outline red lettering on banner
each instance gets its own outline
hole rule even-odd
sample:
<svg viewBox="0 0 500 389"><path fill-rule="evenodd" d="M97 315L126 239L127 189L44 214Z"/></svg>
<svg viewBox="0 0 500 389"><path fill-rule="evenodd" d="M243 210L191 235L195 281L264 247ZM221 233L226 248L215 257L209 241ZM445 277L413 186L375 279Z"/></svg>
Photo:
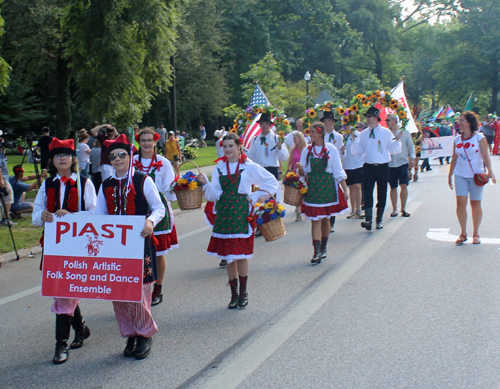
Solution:
<svg viewBox="0 0 500 389"><path fill-rule="evenodd" d="M73 222L73 232L72 236L75 237L77 236L77 222Z"/></svg>
<svg viewBox="0 0 500 389"><path fill-rule="evenodd" d="M65 234L66 233L70 230L70 224L65 222L57 222L56 229L56 244L58 244L59 243L61 239L61 235ZM63 228L64 226L64 230Z"/></svg>
<svg viewBox="0 0 500 389"><path fill-rule="evenodd" d="M133 226L129 225L116 225L117 228L121 228L122 230L121 243L122 245L126 245L126 236L127 230L133 230Z"/></svg>
<svg viewBox="0 0 500 389"><path fill-rule="evenodd" d="M109 230L110 227L114 227L113 226L112 224L105 224L101 227L104 232L108 233L108 235L102 234L101 236L105 238L110 238L111 240L115 236L113 231Z"/></svg>
<svg viewBox="0 0 500 389"><path fill-rule="evenodd" d="M93 223L86 223L78 235L79 236L81 236L85 234L86 233L91 233L95 235L95 236L99 236L99 235L96 230L92 224Z"/></svg>

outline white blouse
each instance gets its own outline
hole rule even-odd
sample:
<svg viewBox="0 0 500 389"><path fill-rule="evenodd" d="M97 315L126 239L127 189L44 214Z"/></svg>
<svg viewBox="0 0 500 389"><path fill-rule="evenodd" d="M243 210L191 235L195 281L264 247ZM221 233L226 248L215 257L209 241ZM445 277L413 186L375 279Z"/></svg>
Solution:
<svg viewBox="0 0 500 389"><path fill-rule="evenodd" d="M175 201L176 199L175 193L170 193L170 186L175 178L175 174L172 165L170 161L164 157L160 155L155 155L158 162L162 162L164 165L155 171L155 177L154 181L157 188L159 192L165 195L169 201ZM144 168L148 168L150 165L152 160L150 157L149 159L141 158L141 163ZM139 161L139 156L135 154L134 158L134 162Z"/></svg>
<svg viewBox="0 0 500 389"><path fill-rule="evenodd" d="M251 199L253 206L257 203L259 198L267 198L271 196L266 192L268 192L276 196L279 192L279 184L275 177L261 166L247 159L247 161L239 166L242 171L241 178L238 188L238 193L247 195ZM219 180L219 169L222 175L227 175L226 162L219 161L212 174L212 180L207 182L203 187L204 195L207 201L215 202L220 198L223 192ZM229 163L230 174L234 174L238 164L237 162ZM252 193L252 185L258 185L262 189ZM277 195L277 201L280 201Z"/></svg>
<svg viewBox="0 0 500 389"><path fill-rule="evenodd" d="M333 145L329 143L324 143L327 150L328 158L327 166L325 170L327 173L331 173L333 177L337 183L348 178L342 166L341 160L337 148ZM311 171L310 160L307 164L307 156L309 152L309 148L312 147L318 156L321 153L322 147L318 146L310 146L303 149L301 155L300 164L303 166L305 175ZM315 158L313 151L310 158Z"/></svg>

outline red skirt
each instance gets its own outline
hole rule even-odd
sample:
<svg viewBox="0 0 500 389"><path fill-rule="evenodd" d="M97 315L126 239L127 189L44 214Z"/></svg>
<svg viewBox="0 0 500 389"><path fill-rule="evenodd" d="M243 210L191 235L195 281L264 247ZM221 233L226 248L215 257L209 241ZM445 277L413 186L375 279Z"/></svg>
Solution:
<svg viewBox="0 0 500 389"><path fill-rule="evenodd" d="M207 201L205 207L204 211L205 219L208 225L213 228L213 227L215 223L216 214L214 211L215 202Z"/></svg>
<svg viewBox="0 0 500 389"><path fill-rule="evenodd" d="M329 218L333 216L337 216L348 211L349 207L347 202L345 199L344 194L341 188L337 185L337 192L339 195L339 200L338 204L325 206L318 206L314 207L307 205L302 200L301 207L301 213L311 220L319 220L325 218Z"/></svg>
<svg viewBox="0 0 500 389"><path fill-rule="evenodd" d="M249 238L232 238L224 239L212 236L207 249L207 254L213 256L217 256L222 259L226 259L228 263L241 259L251 258L253 257L254 241L254 233Z"/></svg>
<svg viewBox="0 0 500 389"><path fill-rule="evenodd" d="M178 241L175 224L174 225L171 232L167 234L154 235L158 242L156 246L156 253L158 256L167 254L168 251L173 248L178 248Z"/></svg>

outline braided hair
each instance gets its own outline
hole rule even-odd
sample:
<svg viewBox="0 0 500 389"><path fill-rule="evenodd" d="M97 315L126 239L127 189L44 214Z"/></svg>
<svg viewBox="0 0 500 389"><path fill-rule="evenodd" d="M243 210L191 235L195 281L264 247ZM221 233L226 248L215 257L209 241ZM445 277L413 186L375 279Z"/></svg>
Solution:
<svg viewBox="0 0 500 389"><path fill-rule="evenodd" d="M315 129L317 132L321 134L323 142L323 149L324 151L322 157L325 170L328 164L328 152L327 154L324 138L325 140L325 127L323 123L321 122L313 122L310 127ZM310 159L314 145L313 143L308 149L308 153L306 159L306 164L309 164Z"/></svg>

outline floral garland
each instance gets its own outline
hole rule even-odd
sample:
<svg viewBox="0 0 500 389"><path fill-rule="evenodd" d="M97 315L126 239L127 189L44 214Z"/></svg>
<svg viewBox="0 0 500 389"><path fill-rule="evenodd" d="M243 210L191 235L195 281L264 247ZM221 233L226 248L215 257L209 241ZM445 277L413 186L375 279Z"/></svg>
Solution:
<svg viewBox="0 0 500 389"><path fill-rule="evenodd" d="M58 202L56 198L55 188L51 188L47 189L47 203L46 207L48 212L53 213L57 210Z"/></svg>
<svg viewBox="0 0 500 389"><path fill-rule="evenodd" d="M67 201L67 206L66 210L73 213L78 211L78 195L77 188L73 186L70 188ZM58 209L59 201L56 197L56 193L55 188L49 188L46 195L47 197L47 211L51 213L55 213Z"/></svg>
<svg viewBox="0 0 500 389"><path fill-rule="evenodd" d="M229 132L241 135L245 132L249 125L252 123L256 116L262 113L267 113L274 119L273 123L276 129L276 133L284 138L284 135L292 131L292 128L289 121L284 113L279 109L271 106L263 105L254 105L253 107L249 107L237 115Z"/></svg>
<svg viewBox="0 0 500 389"><path fill-rule="evenodd" d="M394 111L400 120L401 124L401 131L404 131L409 121L405 108L398 100L393 98L390 92L380 91L382 90L377 90L374 92L369 91L364 94L357 94L351 101L351 108L354 106L360 107L362 105L366 107L375 105L379 104L383 107L388 108Z"/></svg>
<svg viewBox="0 0 500 389"><path fill-rule="evenodd" d="M330 101L326 101L325 103L321 104L316 104L313 108L309 108L305 111L306 115L302 118L305 130L304 131L305 134L307 129L307 136L310 132L310 125L314 122L318 121L320 117L319 116L320 113L331 112L335 107L334 103Z"/></svg>

